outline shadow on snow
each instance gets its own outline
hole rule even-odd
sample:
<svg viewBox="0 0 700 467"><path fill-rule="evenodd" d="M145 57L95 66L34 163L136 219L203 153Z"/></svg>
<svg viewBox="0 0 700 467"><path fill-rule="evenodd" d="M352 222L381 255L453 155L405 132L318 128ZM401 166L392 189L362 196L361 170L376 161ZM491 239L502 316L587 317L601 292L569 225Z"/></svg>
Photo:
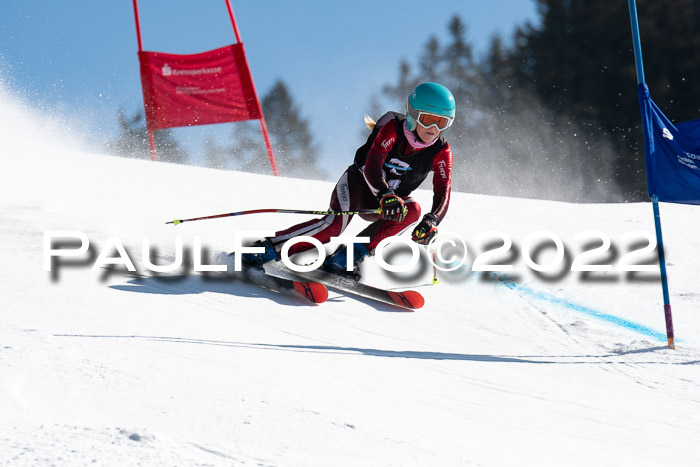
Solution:
<svg viewBox="0 0 700 467"><path fill-rule="evenodd" d="M436 360L467 361L497 363L552 364L591 364L595 365L626 364L630 362L612 360L604 361L599 359L612 358L618 358L624 354L647 352L653 353L668 350L664 347L656 347L632 352L614 353L603 355L568 355L554 356L550 355L530 356L485 355L403 350L387 350L367 348L318 345L296 345L252 343L176 337L128 335L93 335L57 334L56 337L107 339L142 340L157 342L239 348L308 353L318 353L367 356L373 357ZM665 360L654 361L632 362L641 365L648 364L679 365L698 364L700 361L680 361L672 362Z"/></svg>

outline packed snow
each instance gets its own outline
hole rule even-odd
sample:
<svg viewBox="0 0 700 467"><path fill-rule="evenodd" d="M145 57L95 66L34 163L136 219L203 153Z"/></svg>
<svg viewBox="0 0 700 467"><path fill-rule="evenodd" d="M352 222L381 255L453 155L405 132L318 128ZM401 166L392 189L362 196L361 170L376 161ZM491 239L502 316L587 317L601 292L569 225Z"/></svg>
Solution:
<svg viewBox="0 0 700 467"><path fill-rule="evenodd" d="M260 208L326 209L333 184L112 157L84 151L64 123L31 108L1 89L0 247L4 266L0 278L4 306L0 318L0 465L187 465L360 466L700 465L700 272L700 209L690 206L661 204L677 350L667 349L659 272L623 273L617 265L627 252L645 247L640 231L654 236L651 204L577 204L454 193L448 215L440 227L441 235L466 239L470 260L434 285L426 253L415 272L388 276L372 258L363 263L363 281L400 290L417 289L427 298L424 308L410 312L331 291L328 302L315 306L299 297L225 279L222 275L197 273L187 266L167 274L153 274L144 265L144 241L153 246L153 261L166 265L175 258L178 236L189 253L201 239L206 263L218 263L233 246L236 232L279 230L309 217L268 213L167 226L168 220ZM84 255L55 261L51 272L44 269L47 232L82 232L91 246ZM613 271L584 273L567 271L573 259L601 244L578 234L594 230L611 238L611 249L589 263L613 265ZM538 273L524 261L524 250L540 265L555 261L552 241L527 248L527 237L544 230L561 239L567 252L558 271ZM512 239L512 248L489 259L488 264L511 263L514 271L470 271L476 255L503 245L502 235ZM121 244L140 275L98 267L94 263L119 257L116 245ZM429 210L431 191L422 189L415 197ZM346 234L353 235L367 224L355 218ZM645 254L639 263L654 264L654 254ZM393 259L401 264L406 254L402 249Z"/></svg>

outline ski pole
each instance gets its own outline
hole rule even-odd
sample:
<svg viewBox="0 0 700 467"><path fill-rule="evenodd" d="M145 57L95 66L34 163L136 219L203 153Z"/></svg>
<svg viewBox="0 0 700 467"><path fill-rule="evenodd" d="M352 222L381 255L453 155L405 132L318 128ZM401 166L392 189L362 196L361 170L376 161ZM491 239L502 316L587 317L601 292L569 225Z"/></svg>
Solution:
<svg viewBox="0 0 700 467"><path fill-rule="evenodd" d="M427 249L429 253L432 253L432 257L433 261L432 260L433 274L432 282L433 284L437 284L441 281L439 281L437 270L438 272L437 265L437 255L435 250L430 248L430 245L426 245L426 249Z"/></svg>
<svg viewBox="0 0 700 467"><path fill-rule="evenodd" d="M195 221L245 215L263 213L275 213L298 214L321 215L335 215L344 216L368 213L381 213L381 208L375 209L364 209L353 211L322 211L306 210L284 209L264 209L248 210L228 213L201 217L185 219L174 219L176 220L166 222L166 224L172 224L177 225L181 223Z"/></svg>

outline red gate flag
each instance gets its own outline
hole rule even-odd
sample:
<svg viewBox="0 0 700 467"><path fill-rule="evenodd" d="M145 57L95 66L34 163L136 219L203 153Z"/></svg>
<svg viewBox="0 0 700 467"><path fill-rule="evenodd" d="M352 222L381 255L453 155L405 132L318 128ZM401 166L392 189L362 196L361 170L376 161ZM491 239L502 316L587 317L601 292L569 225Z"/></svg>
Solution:
<svg viewBox="0 0 700 467"><path fill-rule="evenodd" d="M247 65L242 44L234 44L206 52L189 55L180 55L157 52L140 51L139 56L147 124L149 130L257 119L261 117L250 72Z"/></svg>
<svg viewBox="0 0 700 467"><path fill-rule="evenodd" d="M225 1L236 39L236 44L193 55L179 55L144 51L143 49L137 0L133 0L133 5L139 52L140 67L151 159L156 160L154 130L176 127L220 123L255 119L259 120L273 174L278 175L276 164L260 103L255 89L231 5L230 0Z"/></svg>

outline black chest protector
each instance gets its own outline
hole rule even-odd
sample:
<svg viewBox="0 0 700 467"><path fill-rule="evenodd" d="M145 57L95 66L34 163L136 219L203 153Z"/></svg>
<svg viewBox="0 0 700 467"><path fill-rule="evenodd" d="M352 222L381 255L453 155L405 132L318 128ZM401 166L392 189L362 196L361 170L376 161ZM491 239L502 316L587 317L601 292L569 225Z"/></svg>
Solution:
<svg viewBox="0 0 700 467"><path fill-rule="evenodd" d="M418 188L432 170L433 159L445 146L445 140L441 137L433 144L426 148L417 150L407 155L402 155L401 150L407 143L403 130L403 123L406 115L391 111L383 115L377 122L366 143L357 150L353 165L363 172L365 167L367 156L381 128L392 120L396 121L397 139L386 158L382 171L383 176L387 184L398 196L405 197Z"/></svg>

